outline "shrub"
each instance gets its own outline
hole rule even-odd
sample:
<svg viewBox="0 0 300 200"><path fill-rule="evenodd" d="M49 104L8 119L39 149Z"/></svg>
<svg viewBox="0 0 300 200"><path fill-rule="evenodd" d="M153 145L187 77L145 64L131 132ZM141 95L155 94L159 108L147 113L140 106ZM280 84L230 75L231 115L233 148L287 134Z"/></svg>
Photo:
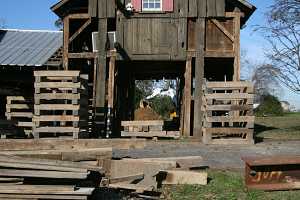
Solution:
<svg viewBox="0 0 300 200"><path fill-rule="evenodd" d="M284 112L280 102L277 97L273 96L274 95L266 94L268 95L263 95L261 99L262 99L261 103L257 109L255 111L255 115L258 116L281 116L285 113Z"/></svg>

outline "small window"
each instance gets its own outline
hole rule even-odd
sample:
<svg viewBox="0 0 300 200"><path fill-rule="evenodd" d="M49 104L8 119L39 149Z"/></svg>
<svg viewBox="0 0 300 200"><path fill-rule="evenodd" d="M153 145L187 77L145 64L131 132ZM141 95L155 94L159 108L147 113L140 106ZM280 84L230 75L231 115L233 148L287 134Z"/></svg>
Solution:
<svg viewBox="0 0 300 200"><path fill-rule="evenodd" d="M162 9L162 5L161 0L142 0L143 5L142 10L145 11L161 11Z"/></svg>

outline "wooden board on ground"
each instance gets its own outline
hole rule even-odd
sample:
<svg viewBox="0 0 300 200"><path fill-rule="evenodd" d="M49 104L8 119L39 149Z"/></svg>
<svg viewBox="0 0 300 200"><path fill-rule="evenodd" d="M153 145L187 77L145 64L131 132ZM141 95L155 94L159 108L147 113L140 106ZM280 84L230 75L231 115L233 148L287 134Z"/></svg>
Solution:
<svg viewBox="0 0 300 200"><path fill-rule="evenodd" d="M176 168L176 162L172 161L150 162L144 162L138 161L135 159L127 159L125 160L111 160L110 163L110 178L114 178L128 176L139 174L141 173L144 174L144 179L143 179L135 186L143 186L143 187L156 189L157 187L157 183L155 177L158 174L160 170L167 169L172 169Z"/></svg>
<svg viewBox="0 0 300 200"><path fill-rule="evenodd" d="M147 162L154 162L171 161L175 161L178 167L182 169L196 168L203 167L207 167L202 163L204 162L202 157L200 156L186 156L184 157L173 157L155 158L143 158L135 159L136 161ZM125 158L124 160L126 160Z"/></svg>
<svg viewBox="0 0 300 200"><path fill-rule="evenodd" d="M146 144L146 139L81 139L77 140L71 139L63 139L53 138L51 139L41 139L37 140L33 139L19 139L21 140L14 139L10 139L0 140L0 151L26 151L49 150L71 150L93 148L99 148L99 147L103 148L110 147L118 149L129 149L131 148L136 149L140 149L145 148Z"/></svg>
<svg viewBox="0 0 300 200"><path fill-rule="evenodd" d="M186 171L178 170L162 170L161 172L166 174L165 180L163 180L162 184L167 185L188 184L191 185L207 185L207 179L208 177L207 172Z"/></svg>

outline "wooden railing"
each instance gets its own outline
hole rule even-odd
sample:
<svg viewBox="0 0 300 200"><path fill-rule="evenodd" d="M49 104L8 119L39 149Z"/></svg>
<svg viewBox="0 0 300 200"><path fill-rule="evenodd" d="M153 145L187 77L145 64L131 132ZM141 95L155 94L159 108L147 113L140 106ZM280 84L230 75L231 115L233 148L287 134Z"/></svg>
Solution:
<svg viewBox="0 0 300 200"><path fill-rule="evenodd" d="M249 82L206 82L203 88L204 92L202 109L203 113L203 124L202 139L204 144L254 144L253 135L254 122L253 109L253 101L254 97L253 90L253 85Z"/></svg>

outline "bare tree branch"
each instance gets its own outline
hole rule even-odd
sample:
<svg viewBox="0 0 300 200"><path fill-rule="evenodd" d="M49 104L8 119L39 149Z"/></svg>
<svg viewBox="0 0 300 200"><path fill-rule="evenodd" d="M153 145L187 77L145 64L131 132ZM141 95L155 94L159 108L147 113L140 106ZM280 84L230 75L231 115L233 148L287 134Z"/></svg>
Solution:
<svg viewBox="0 0 300 200"><path fill-rule="evenodd" d="M266 13L267 21L267 26L259 26L258 30L262 33L268 43L269 43L270 47L265 53L270 62L269 64L268 71L277 78L280 83L284 85L292 91L300 94L300 0L274 0L274 3Z"/></svg>

